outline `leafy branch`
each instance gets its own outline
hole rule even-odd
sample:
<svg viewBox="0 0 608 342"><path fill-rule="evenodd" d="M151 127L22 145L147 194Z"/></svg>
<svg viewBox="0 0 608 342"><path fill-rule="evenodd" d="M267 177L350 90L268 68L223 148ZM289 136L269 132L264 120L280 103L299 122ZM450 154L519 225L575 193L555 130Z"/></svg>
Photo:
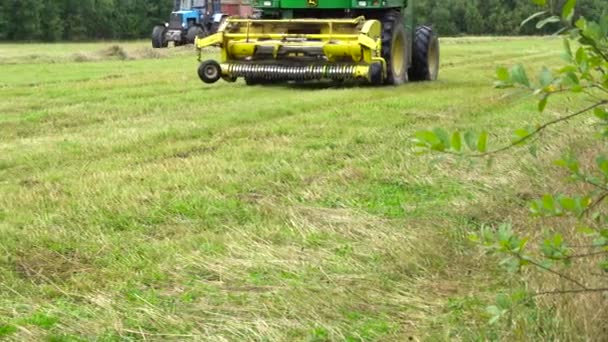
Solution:
<svg viewBox="0 0 608 342"><path fill-rule="evenodd" d="M608 292L608 215L603 205L608 197L608 158L601 153L596 154L596 167L582 167L575 153L569 152L554 163L569 172L568 179L583 185L578 194L570 196L547 194L531 202L530 210L533 215L545 217L558 217L571 216L576 218L579 226L574 230L589 243L568 244L563 237L572 235L558 231L540 241L538 248L531 249L528 245L530 239L514 232L509 223L496 226L484 226L476 233L471 235L471 239L482 246L490 253L502 256L500 263L514 273L528 266L550 273L576 288L560 289L523 294L516 292L509 299L502 294L497 297L496 305L488 307L492 324L529 298L547 295L585 294ZM574 112L546 122L535 127L524 127L514 130L511 142L500 147L488 148L490 134L484 130L478 133L471 130L449 132L442 128L416 132L412 140L415 150L422 153L437 152L466 158L483 158L503 153L538 140L549 127L592 113L599 122L590 124L589 128L598 130L598 140L605 141L608 137L608 41L608 15L604 15L600 22L589 21L581 17L574 22L576 0L565 0L560 15L555 14L552 2L549 10L533 14L522 25L532 20L539 20L536 27L541 28L546 24L560 22L566 24L565 30L563 58L567 65L552 70L546 67L542 68L534 81L529 78L526 69L521 63L509 68L497 67L495 87L500 88L520 88L538 98L538 112L544 112L551 98L564 94L569 94L580 97L586 96L592 103ZM564 271L574 263L585 266L586 274L575 276ZM591 148L602 148L604 144L587 144ZM539 5L547 5L546 0L532 0ZM575 254L575 248L588 248ZM600 273L589 271L599 268ZM601 278L600 285L594 285ZM535 155L534 148L530 152Z"/></svg>

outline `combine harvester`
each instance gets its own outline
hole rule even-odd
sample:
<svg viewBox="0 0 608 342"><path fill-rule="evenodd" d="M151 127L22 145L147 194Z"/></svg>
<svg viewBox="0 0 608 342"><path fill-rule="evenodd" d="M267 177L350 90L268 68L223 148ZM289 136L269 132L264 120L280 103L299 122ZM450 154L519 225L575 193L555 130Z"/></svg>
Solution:
<svg viewBox="0 0 608 342"><path fill-rule="evenodd" d="M253 0L253 7L261 13L260 19L228 18L222 22L216 34L195 41L200 62L203 48L218 45L221 49L221 61L208 60L201 63L198 72L202 82L213 83L221 78L231 83L242 77L248 85L290 81L329 80L344 81L348 80L365 81L374 85L398 85L408 81L436 80L439 67L439 41L430 26L414 26L413 0Z"/></svg>

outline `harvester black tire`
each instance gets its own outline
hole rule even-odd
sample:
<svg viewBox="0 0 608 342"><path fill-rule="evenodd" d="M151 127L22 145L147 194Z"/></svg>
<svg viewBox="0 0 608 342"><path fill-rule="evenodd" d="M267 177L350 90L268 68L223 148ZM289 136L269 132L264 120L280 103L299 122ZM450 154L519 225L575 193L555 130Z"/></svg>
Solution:
<svg viewBox="0 0 608 342"><path fill-rule="evenodd" d="M383 73L382 64L380 63L374 63L370 65L369 76L369 80L372 85L381 85L383 81Z"/></svg>
<svg viewBox="0 0 608 342"><path fill-rule="evenodd" d="M389 11L383 15L381 20L382 26L382 57L386 60L387 76L385 80L385 84L392 85L399 85L407 81L408 76L407 72L409 60L408 59L408 40L403 21L402 14L397 11ZM401 44L403 48L402 53L396 55L393 47L397 44ZM394 58L403 58L400 62Z"/></svg>
<svg viewBox="0 0 608 342"><path fill-rule="evenodd" d="M188 43L192 44L194 43L196 38L201 38L205 37L209 34L204 26L193 25L195 26L192 26L187 30L186 37Z"/></svg>
<svg viewBox="0 0 608 342"><path fill-rule="evenodd" d="M211 84L216 82L222 77L220 64L213 60L208 60L201 63L198 69L198 73L199 77L204 83Z"/></svg>
<svg viewBox="0 0 608 342"><path fill-rule="evenodd" d="M413 81L431 81L436 80L438 76L440 55L439 42L437 36L433 31L431 27L425 25L417 27L413 47L412 65L409 70L409 78Z"/></svg>
<svg viewBox="0 0 608 342"><path fill-rule="evenodd" d="M165 38L166 32L166 27L163 25L157 25L153 27L152 38L152 47L155 48L164 48L168 47L168 42Z"/></svg>

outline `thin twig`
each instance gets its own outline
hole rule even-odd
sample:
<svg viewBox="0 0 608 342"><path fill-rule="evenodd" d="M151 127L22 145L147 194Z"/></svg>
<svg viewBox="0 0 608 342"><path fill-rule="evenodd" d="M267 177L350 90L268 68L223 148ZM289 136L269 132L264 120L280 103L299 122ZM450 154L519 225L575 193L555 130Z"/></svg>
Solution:
<svg viewBox="0 0 608 342"><path fill-rule="evenodd" d="M587 286L586 286L580 282L573 278L565 274L556 271L550 268L540 264L530 259L524 257L516 253L511 253L515 256L521 260L523 260L537 267L542 269L559 277L569 281L575 284L583 289L587 289Z"/></svg>
<svg viewBox="0 0 608 342"><path fill-rule="evenodd" d="M605 88L601 86L596 84L594 87L604 92L608 93L608 89Z"/></svg>
<svg viewBox="0 0 608 342"><path fill-rule="evenodd" d="M594 272L590 273L590 274L597 277L608 277L608 273L603 274L599 273L595 273Z"/></svg>
<svg viewBox="0 0 608 342"><path fill-rule="evenodd" d="M597 188L605 191L608 192L608 187L604 185L600 184L597 183L585 176L586 177L582 177L582 181Z"/></svg>
<svg viewBox="0 0 608 342"><path fill-rule="evenodd" d="M510 144L498 149L484 153L468 155L471 157L484 157L490 155L499 153L505 151L525 142L534 136L538 134L550 126L554 125L561 122L567 121L573 118L583 114L598 107L608 104L608 100L603 100L599 102L578 111L572 114L565 116L559 118L548 122L542 125L537 127L533 132L517 140Z"/></svg>
<svg viewBox="0 0 608 342"><path fill-rule="evenodd" d="M607 247L607 245L568 245L569 248L600 248Z"/></svg>
<svg viewBox="0 0 608 342"><path fill-rule="evenodd" d="M587 293L604 292L608 292L608 288L588 288L584 289L580 289L562 290L557 290L538 292L537 292L531 295L533 296L551 295L566 294L582 294Z"/></svg>
<svg viewBox="0 0 608 342"><path fill-rule="evenodd" d="M587 36L581 31L580 32L581 37L585 38L586 39L590 42L593 42L589 44L588 45L592 47L595 52L599 54L607 63L608 61L608 57L595 43L595 41L594 41Z"/></svg>
<svg viewBox="0 0 608 342"><path fill-rule="evenodd" d="M608 191L606 191L603 193L592 203L583 211L582 215L586 215L587 214L596 207L608 197Z"/></svg>
<svg viewBox="0 0 608 342"><path fill-rule="evenodd" d="M599 255L608 254L608 251L595 251L597 252L592 252L588 253L573 255L566 257L568 258L582 258L591 256L595 256Z"/></svg>

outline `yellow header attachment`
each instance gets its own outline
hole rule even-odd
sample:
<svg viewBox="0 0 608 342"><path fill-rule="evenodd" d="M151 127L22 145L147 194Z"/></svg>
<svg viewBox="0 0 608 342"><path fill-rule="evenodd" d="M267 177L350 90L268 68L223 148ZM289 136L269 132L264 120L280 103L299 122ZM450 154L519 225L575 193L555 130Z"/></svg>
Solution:
<svg viewBox="0 0 608 342"><path fill-rule="evenodd" d="M216 34L200 39L196 39L195 46L200 50L209 46L219 46L221 50L222 77L228 78L256 76L252 74L235 73L230 70L260 70L261 74L274 73L278 78L289 80L298 75L305 79L306 70L320 70L312 67L326 66L331 70L343 70L343 72L314 72L313 79L330 78L340 79L351 78L361 78L371 64L379 64L381 72L380 79L384 78L385 63L381 56L381 38L382 26L378 20L367 20L363 17L346 19L290 19L274 20L229 18L221 25ZM247 65L258 65L263 67L247 68ZM347 70L353 70L353 74L349 76ZM362 78L371 79L368 74Z"/></svg>

